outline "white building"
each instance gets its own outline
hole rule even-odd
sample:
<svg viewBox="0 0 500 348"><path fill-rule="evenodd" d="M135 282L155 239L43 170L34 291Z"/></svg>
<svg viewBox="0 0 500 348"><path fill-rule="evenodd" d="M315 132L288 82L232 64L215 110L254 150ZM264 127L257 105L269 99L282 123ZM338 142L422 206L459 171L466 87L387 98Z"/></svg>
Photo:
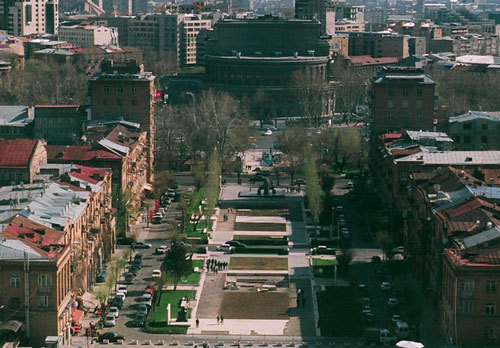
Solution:
<svg viewBox="0 0 500 348"><path fill-rule="evenodd" d="M17 36L22 36L34 34L56 34L58 26L58 0L25 0L21 1L11 0L0 0L0 30L6 30L9 34Z"/></svg>
<svg viewBox="0 0 500 348"><path fill-rule="evenodd" d="M116 28L92 25L75 25L71 26L59 26L59 40L69 42L73 44L77 47L85 47L99 45L118 45L118 32Z"/></svg>

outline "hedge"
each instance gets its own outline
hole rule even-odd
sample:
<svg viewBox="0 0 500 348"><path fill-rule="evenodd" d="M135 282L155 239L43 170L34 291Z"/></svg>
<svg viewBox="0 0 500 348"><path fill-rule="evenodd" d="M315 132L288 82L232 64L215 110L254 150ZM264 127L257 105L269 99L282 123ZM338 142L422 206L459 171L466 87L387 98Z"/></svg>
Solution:
<svg viewBox="0 0 500 348"><path fill-rule="evenodd" d="M289 254L288 248L259 248L237 247L233 247L235 248L231 248L231 254L268 254L287 255Z"/></svg>
<svg viewBox="0 0 500 348"><path fill-rule="evenodd" d="M274 238L252 239L233 239L244 244L248 246L259 246L263 245L280 246L284 246L288 245L288 241L287 237L282 237L284 238Z"/></svg>

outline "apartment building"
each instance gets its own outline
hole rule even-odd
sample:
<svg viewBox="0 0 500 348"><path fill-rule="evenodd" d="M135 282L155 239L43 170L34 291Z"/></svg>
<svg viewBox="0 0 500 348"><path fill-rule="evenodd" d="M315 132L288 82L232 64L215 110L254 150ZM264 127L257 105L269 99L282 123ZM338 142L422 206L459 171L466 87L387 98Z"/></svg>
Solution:
<svg viewBox="0 0 500 348"><path fill-rule="evenodd" d="M191 66L197 64L197 38L201 30L208 30L212 28L211 20L207 19L202 19L198 16L193 15L191 16L186 16L181 24L181 29L180 56L181 65L186 66Z"/></svg>
<svg viewBox="0 0 500 348"><path fill-rule="evenodd" d="M59 40L71 43L76 47L84 47L100 45L118 45L118 32L116 28L92 25L83 25L61 26L60 25L58 33Z"/></svg>
<svg viewBox="0 0 500 348"><path fill-rule="evenodd" d="M300 19L314 20L318 20L321 24L321 32L331 35L335 34L335 20L336 22L335 4L333 0L295 0L295 18Z"/></svg>
<svg viewBox="0 0 500 348"><path fill-rule="evenodd" d="M349 56L364 56L368 55L374 58L391 57L405 58L409 56L409 37L404 35L386 33L370 32L344 32L349 35Z"/></svg>
<svg viewBox="0 0 500 348"><path fill-rule="evenodd" d="M33 133L35 138L42 139L49 144L73 144L82 134L83 123L87 120L87 112L85 107L78 105L35 105L34 110L35 110L34 125Z"/></svg>
<svg viewBox="0 0 500 348"><path fill-rule="evenodd" d="M2 105L0 108L0 138L6 139L23 138L30 138L32 135L34 116L33 108L29 106L13 105Z"/></svg>
<svg viewBox="0 0 500 348"><path fill-rule="evenodd" d="M454 148L458 150L500 150L500 140L498 136L500 132L500 112L469 111L467 113L449 118L448 132L454 140Z"/></svg>
<svg viewBox="0 0 500 348"><path fill-rule="evenodd" d="M34 34L57 34L57 29L59 25L58 20L58 0L0 0L0 30L5 30L10 34L17 36L24 36Z"/></svg>
<svg viewBox="0 0 500 348"><path fill-rule="evenodd" d="M47 153L44 145L42 141L34 139L0 139L0 187L13 184L32 184L40 165L47 163Z"/></svg>

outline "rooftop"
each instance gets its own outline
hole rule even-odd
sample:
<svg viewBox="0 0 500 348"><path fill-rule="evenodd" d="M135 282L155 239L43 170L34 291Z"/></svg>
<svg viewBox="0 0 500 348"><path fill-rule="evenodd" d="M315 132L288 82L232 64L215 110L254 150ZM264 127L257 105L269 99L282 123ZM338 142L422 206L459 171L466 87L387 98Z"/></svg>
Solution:
<svg viewBox="0 0 500 348"><path fill-rule="evenodd" d="M0 105L0 125L17 126L24 126L30 123L34 120L33 115L29 106L15 105Z"/></svg>
<svg viewBox="0 0 500 348"><path fill-rule="evenodd" d="M82 161L84 162L87 161L109 159L120 159L120 156L105 149L98 145L76 145L66 146L46 145L48 161L53 160Z"/></svg>
<svg viewBox="0 0 500 348"><path fill-rule="evenodd" d="M0 168L27 168L37 144L38 144L38 140L34 139L14 139L10 140L0 139Z"/></svg>
<svg viewBox="0 0 500 348"><path fill-rule="evenodd" d="M491 112L485 111L470 111L466 113L461 115L450 117L449 120L450 123L461 122L465 122L477 119L482 119L491 121L500 122L500 111Z"/></svg>
<svg viewBox="0 0 500 348"><path fill-rule="evenodd" d="M87 189L89 188L94 192L99 191L103 184L103 179L111 174L110 170L100 169L90 167L81 165L54 163L50 163L41 166L36 178L36 180L58 180L62 175L67 174L72 184L83 189Z"/></svg>
<svg viewBox="0 0 500 348"><path fill-rule="evenodd" d="M396 163L411 162L416 162L425 165L437 164L440 165L479 165L496 164L500 163L500 151L443 151L437 152L422 152L403 157L395 160Z"/></svg>
<svg viewBox="0 0 500 348"><path fill-rule="evenodd" d="M410 140L418 142L419 141L430 139L434 140L438 142L453 142L453 141L447 134L443 132L419 131L415 131L407 130L406 133Z"/></svg>
<svg viewBox="0 0 500 348"><path fill-rule="evenodd" d="M434 80L420 68L400 66L396 67L385 67L380 71L375 74L371 79L373 84L398 83L407 83L430 84L435 84Z"/></svg>
<svg viewBox="0 0 500 348"><path fill-rule="evenodd" d="M391 57L373 58L370 56L351 56L353 57L348 57L345 59L349 60L352 65L360 65L362 66L373 65L396 64L399 60L397 57Z"/></svg>

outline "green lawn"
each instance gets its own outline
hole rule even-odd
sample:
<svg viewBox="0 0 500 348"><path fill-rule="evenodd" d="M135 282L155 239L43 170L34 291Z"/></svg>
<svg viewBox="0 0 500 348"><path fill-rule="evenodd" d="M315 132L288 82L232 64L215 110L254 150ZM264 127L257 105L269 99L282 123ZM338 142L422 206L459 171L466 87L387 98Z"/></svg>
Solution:
<svg viewBox="0 0 500 348"><path fill-rule="evenodd" d="M194 268L197 267L201 269L203 268L204 262L203 260L192 260L192 273L186 276L181 277L180 281L179 281L178 285L198 285L200 281L201 273L202 272L194 272ZM167 280L167 284L169 285L173 285L173 280L169 277Z"/></svg>
<svg viewBox="0 0 500 348"><path fill-rule="evenodd" d="M177 318L178 313L180 309L180 304L181 300L185 295L192 300L195 296L196 291L184 290L162 290L161 300L158 304L158 298L156 301L155 305L151 314L151 322L152 326L156 326L163 322L166 326L166 312L167 304L170 303L171 305L171 319ZM190 316L191 309L188 309L188 319Z"/></svg>
<svg viewBox="0 0 500 348"><path fill-rule="evenodd" d="M349 287L327 287L325 291L318 292L317 296L320 320L319 324L321 329L322 336L345 336L352 337L361 335L363 330L363 322L360 310L361 306L355 290Z"/></svg>
<svg viewBox="0 0 500 348"><path fill-rule="evenodd" d="M318 266L331 266L338 265L338 261L335 259L326 259L314 258L313 257L312 262L313 267Z"/></svg>

